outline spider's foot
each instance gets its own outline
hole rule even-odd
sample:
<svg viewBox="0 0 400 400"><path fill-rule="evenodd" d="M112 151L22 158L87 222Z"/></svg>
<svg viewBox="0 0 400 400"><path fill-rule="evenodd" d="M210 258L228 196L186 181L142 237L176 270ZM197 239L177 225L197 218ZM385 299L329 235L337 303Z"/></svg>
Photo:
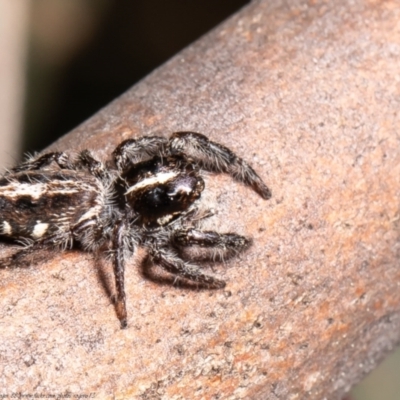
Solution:
<svg viewBox="0 0 400 400"><path fill-rule="evenodd" d="M214 278L213 277L211 283L209 283L209 287L212 289L222 289L226 287L226 283L225 281Z"/></svg>
<svg viewBox="0 0 400 400"><path fill-rule="evenodd" d="M117 300L115 304L115 305L117 316L120 322L121 328L121 329L125 329L127 326L127 313L126 308L125 299L121 300Z"/></svg>

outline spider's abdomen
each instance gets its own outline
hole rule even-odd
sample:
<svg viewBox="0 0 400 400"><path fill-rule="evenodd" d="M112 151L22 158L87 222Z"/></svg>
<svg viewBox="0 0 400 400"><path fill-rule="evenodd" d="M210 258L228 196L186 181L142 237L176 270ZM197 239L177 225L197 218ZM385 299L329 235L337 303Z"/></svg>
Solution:
<svg viewBox="0 0 400 400"><path fill-rule="evenodd" d="M74 234L80 229L96 222L96 220L104 210L105 204L104 191L100 182L94 177L84 173L73 171L60 171L50 172L28 171L8 175L0 180L0 234L17 240L26 239L36 241L50 241L55 244L64 245L76 238Z"/></svg>
<svg viewBox="0 0 400 400"><path fill-rule="evenodd" d="M204 181L195 170L191 164L177 157L171 157L162 159L157 156L152 159L138 164L127 173L125 175L126 189L125 194L127 202L141 217L142 223L148 226L162 226L167 224L189 209L189 208L201 195L201 193L204 189Z"/></svg>

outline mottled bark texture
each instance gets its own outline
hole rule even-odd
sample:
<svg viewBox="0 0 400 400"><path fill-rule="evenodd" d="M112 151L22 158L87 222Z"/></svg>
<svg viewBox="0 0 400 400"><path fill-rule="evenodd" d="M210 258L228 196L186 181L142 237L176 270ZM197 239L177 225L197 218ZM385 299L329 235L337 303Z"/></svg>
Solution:
<svg viewBox="0 0 400 400"><path fill-rule="evenodd" d="M220 174L207 177L205 198L218 212L208 223L220 231L234 231L254 238L254 245L244 254L215 267L212 273L229 281L225 291L191 290L150 278L160 270L148 271L141 251L129 264L125 275L130 328L121 331L109 295L115 291L109 266L96 267L91 255L77 251L43 255L48 260L28 269L1 270L1 299L0 386L4 392L51 393L97 393L97 398L140 399L339 399L374 366L400 339L399 201L400 197L400 3L396 1L351 1L257 0L159 69L54 145L58 150L89 148L104 160L121 140L142 135L167 135L178 130L199 131L231 148L250 162L272 190L272 199L266 202L249 189Z"/></svg>

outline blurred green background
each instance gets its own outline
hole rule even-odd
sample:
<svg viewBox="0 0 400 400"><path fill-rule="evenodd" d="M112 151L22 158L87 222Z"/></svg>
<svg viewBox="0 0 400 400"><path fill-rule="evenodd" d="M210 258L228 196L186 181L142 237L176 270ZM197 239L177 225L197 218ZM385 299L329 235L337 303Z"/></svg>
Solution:
<svg viewBox="0 0 400 400"><path fill-rule="evenodd" d="M16 18L9 24L10 38L17 28L25 38L17 42L26 56L19 56L27 67L20 78L23 83L24 112L22 121L18 121L18 131L22 132L19 148L11 152L14 162L24 152L39 151L86 119L186 46L214 27L250 1L238 0L223 1L218 0L25 0L23 8L11 8L21 2L0 4L0 30L11 17ZM400 400L400 350L398 350L352 391L347 400ZM7 45L13 46L14 42L6 37L0 50L7 55ZM3 82L9 80L3 75Z"/></svg>

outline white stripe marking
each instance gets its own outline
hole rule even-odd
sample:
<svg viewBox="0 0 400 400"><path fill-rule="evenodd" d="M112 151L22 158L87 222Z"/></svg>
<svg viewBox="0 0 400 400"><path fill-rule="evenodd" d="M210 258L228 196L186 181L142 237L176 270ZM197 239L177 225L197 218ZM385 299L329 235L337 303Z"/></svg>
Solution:
<svg viewBox="0 0 400 400"><path fill-rule="evenodd" d="M2 234L5 235L12 235L12 228L10 224L6 221L3 221L3 225Z"/></svg>
<svg viewBox="0 0 400 400"><path fill-rule="evenodd" d="M144 179L136 184L136 185L131 186L125 194L126 195L130 193L144 188L147 186L151 186L157 184L161 184L165 183L171 179L176 177L179 174L176 172L161 172L163 173L159 173L154 176Z"/></svg>
<svg viewBox="0 0 400 400"><path fill-rule="evenodd" d="M8 185L0 188L0 196L11 198L15 198L23 196L28 196L35 200L39 199L42 195L47 193L54 194L71 194L76 193L80 190L76 186L76 182L72 181L62 181L59 185L55 186L53 182L51 189L48 183L26 183L12 182Z"/></svg>

